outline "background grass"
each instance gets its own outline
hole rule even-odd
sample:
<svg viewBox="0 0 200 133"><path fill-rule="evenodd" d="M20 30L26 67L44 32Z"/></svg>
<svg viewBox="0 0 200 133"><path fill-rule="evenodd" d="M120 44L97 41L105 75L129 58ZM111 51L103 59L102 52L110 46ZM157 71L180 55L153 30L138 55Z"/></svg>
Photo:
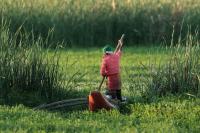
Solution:
<svg viewBox="0 0 200 133"><path fill-rule="evenodd" d="M0 4L0 17L10 21L10 28L13 33L22 25L24 31L32 31L37 36L41 36L45 38L48 36L48 31L54 30L54 34L50 36L51 41L58 42L65 41L65 45L73 47L76 46L82 47L87 46L101 46L110 43L116 42L123 32L126 34L126 44L130 45L141 44L147 44L145 45L163 43L169 44L171 40L171 35L174 30L174 41L177 41L179 36L186 36L189 24L191 27L191 33L195 33L195 29L199 31L198 27L200 22L200 4L199 0L156 0L103 0L54 0L42 0L38 1L32 0L2 0ZM54 43L54 48L56 44Z"/></svg>

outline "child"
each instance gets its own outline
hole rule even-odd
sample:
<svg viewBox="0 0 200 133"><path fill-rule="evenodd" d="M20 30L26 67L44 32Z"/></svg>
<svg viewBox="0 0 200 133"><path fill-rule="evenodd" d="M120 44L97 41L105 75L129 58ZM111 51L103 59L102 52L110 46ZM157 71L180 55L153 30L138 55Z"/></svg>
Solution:
<svg viewBox="0 0 200 133"><path fill-rule="evenodd" d="M121 38L118 42L118 44L114 52L113 53L112 49L109 45L105 46L103 50L104 54L102 60L100 72L102 76L107 78L107 85L108 91L107 89L106 95L108 95L112 97L112 99L118 98L117 99L121 101L122 101L121 90L121 86L120 69L120 64L121 50L123 43Z"/></svg>

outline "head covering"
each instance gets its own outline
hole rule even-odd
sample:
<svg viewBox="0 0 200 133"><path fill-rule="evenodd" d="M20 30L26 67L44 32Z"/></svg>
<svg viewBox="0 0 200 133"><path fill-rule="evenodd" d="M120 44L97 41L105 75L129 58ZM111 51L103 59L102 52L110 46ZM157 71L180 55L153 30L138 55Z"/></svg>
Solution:
<svg viewBox="0 0 200 133"><path fill-rule="evenodd" d="M112 48L110 45L106 45L103 49L103 53L113 53Z"/></svg>

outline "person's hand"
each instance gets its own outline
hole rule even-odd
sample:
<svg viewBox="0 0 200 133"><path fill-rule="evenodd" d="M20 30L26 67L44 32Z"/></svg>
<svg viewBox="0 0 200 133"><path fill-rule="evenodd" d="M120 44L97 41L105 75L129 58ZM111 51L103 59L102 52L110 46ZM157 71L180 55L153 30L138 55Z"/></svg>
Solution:
<svg viewBox="0 0 200 133"><path fill-rule="evenodd" d="M103 72L102 77L106 77L108 76L104 73Z"/></svg>
<svg viewBox="0 0 200 133"><path fill-rule="evenodd" d="M122 36L118 41L118 43L115 49L114 53L118 52L120 49L121 51L122 45L123 47L123 43L124 33Z"/></svg>
<svg viewBox="0 0 200 133"><path fill-rule="evenodd" d="M122 43L122 40L118 40L118 43L121 47Z"/></svg>

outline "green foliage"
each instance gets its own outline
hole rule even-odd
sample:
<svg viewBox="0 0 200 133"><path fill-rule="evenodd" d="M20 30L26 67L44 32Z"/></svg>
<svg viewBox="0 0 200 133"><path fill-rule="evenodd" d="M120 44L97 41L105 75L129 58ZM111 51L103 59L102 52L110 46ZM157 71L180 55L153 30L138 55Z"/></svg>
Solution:
<svg viewBox="0 0 200 133"><path fill-rule="evenodd" d="M185 40L179 39L179 43L175 45L172 44L170 47L162 48L157 52L155 50L150 52L149 57L143 64L141 59L138 67L137 74L134 72L128 72L129 76L130 88L129 90L135 93L135 90L140 90L140 94L149 100L153 100L154 97L161 96L169 94L185 94L190 95L196 97L200 97L200 53L199 41L197 38L198 34L195 36L188 34ZM159 58L153 55L156 54L161 57ZM162 51L163 55L161 56Z"/></svg>
<svg viewBox="0 0 200 133"><path fill-rule="evenodd" d="M147 44L158 43L171 40L171 34L173 30L175 30L174 37L174 41L178 40L181 31L183 38L187 32L187 26L192 24L191 28L193 32L199 24L200 20L200 0L121 0L42 0L38 1L32 0L2 0L0 7L0 17L10 21L11 25L10 29L15 33L19 26L23 25L23 31L32 31L37 36L41 36L45 38L48 36L48 31L53 28L54 33L51 37L52 41L65 41L67 46L102 46L108 43L111 43L118 40L122 33L126 33L126 43L130 45L136 44Z"/></svg>
<svg viewBox="0 0 200 133"><path fill-rule="evenodd" d="M174 93L172 94L179 93L191 93L197 96L200 96L200 51L199 42L196 38L191 35L188 35L185 43L179 42L174 48L173 45L170 49L171 53L170 52L170 57L166 60L164 64L160 65L158 66L160 67L151 67L151 78L150 82L147 82L148 92L150 96L155 95L164 95L167 93Z"/></svg>
<svg viewBox="0 0 200 133"><path fill-rule="evenodd" d="M198 132L200 128L200 105L200 99L185 95L181 96L179 95L175 95L164 97L154 97L154 102L148 103L140 97L140 90L135 90L138 88L131 88L132 83L130 82L129 78L133 78L133 74L145 74L147 72L140 66L140 62L147 65L149 62L149 58L153 58L162 61L162 64L170 55L170 50L163 49L155 46L153 47L131 47L123 49L123 53L121 65L121 72L123 87L121 92L131 100L130 105L124 107L119 111L114 110L109 112L105 110L94 113L92 113L87 110L77 110L58 112L35 111L22 105L13 106L11 107L0 105L0 132L75 132L125 132L129 133L136 132ZM101 79L99 72L99 67L102 55L101 49L93 48L88 49L81 49L59 50L60 57L59 64L64 67L63 72L63 73L67 75L66 82L71 79L67 86L72 89L67 93L70 93L71 97L86 97L89 93L89 91L96 89ZM55 51L51 50L48 54L49 57L53 56ZM133 81L138 81L136 75L135 78ZM64 68L66 62L69 64ZM104 83L102 90L106 87ZM86 73L83 77L79 77L85 73Z"/></svg>
<svg viewBox="0 0 200 133"><path fill-rule="evenodd" d="M17 40L17 33L13 36L11 35L7 25L5 21L2 21L2 23L0 26L0 99L2 99L1 103L8 104L23 103L26 105L32 105L42 101L50 101L64 97L63 88L63 75L60 70L61 70L59 63L59 57L55 51L53 56L49 57L48 51L44 50L40 47L45 43L41 38L36 39L33 37L29 40L30 36L26 34L23 39ZM61 95L63 92L63 96Z"/></svg>
<svg viewBox="0 0 200 133"><path fill-rule="evenodd" d="M170 51L174 52L174 49L163 49L156 47L132 47L123 49L124 51L122 59L122 73L121 73L123 86L122 91L124 95L128 96L131 102L130 105L124 107L119 111L114 110L110 112L103 110L96 113L92 113L87 110L74 111L68 112L57 112L35 111L22 105L12 106L0 105L0 132L131 132L198 132L200 129L200 105L199 99L189 95L176 95L165 97L160 97L154 96L153 102L148 103L140 96L143 88L135 88L131 81L136 82L141 85L143 81L133 74L138 74L144 77L149 75L147 69L140 66L141 62L145 65L149 63L149 58L160 60L163 65L166 59L170 58L171 53ZM39 46L45 43L43 39L35 37L33 39L27 34L21 36L25 36L20 39L10 33L8 28L3 25L0 29L0 41L1 45L0 54L0 73L1 77L0 84L5 86L1 87L0 102L6 99L10 102L18 102L27 105L54 100L62 99L70 97L86 97L90 91L96 89L100 80L99 67L102 55L101 49L92 48L88 49L54 50L46 51ZM185 48L180 47L176 51L180 51L181 60L185 52ZM64 85L63 83L62 73L66 75ZM194 52L198 47L191 47ZM8 95L2 95L6 90ZM56 56L58 51L61 56ZM63 72L61 66L64 66ZM62 88L62 85L68 89ZM5 84L1 83L5 80ZM193 57L188 59L195 59Z"/></svg>
<svg viewBox="0 0 200 133"><path fill-rule="evenodd" d="M179 98L170 96L160 99L157 102L148 104L144 103L135 103L131 104L130 108L133 113L124 115L115 110L111 111L101 111L94 113L92 113L86 110L67 112L54 112L38 111L34 111L25 107L21 105L13 107L0 106L0 132L98 132L103 133L107 132L111 133L122 132L130 133L135 132L162 132L166 133L171 132L175 133L182 132L198 132L200 128L199 123L200 125L200 100L198 99Z"/></svg>

